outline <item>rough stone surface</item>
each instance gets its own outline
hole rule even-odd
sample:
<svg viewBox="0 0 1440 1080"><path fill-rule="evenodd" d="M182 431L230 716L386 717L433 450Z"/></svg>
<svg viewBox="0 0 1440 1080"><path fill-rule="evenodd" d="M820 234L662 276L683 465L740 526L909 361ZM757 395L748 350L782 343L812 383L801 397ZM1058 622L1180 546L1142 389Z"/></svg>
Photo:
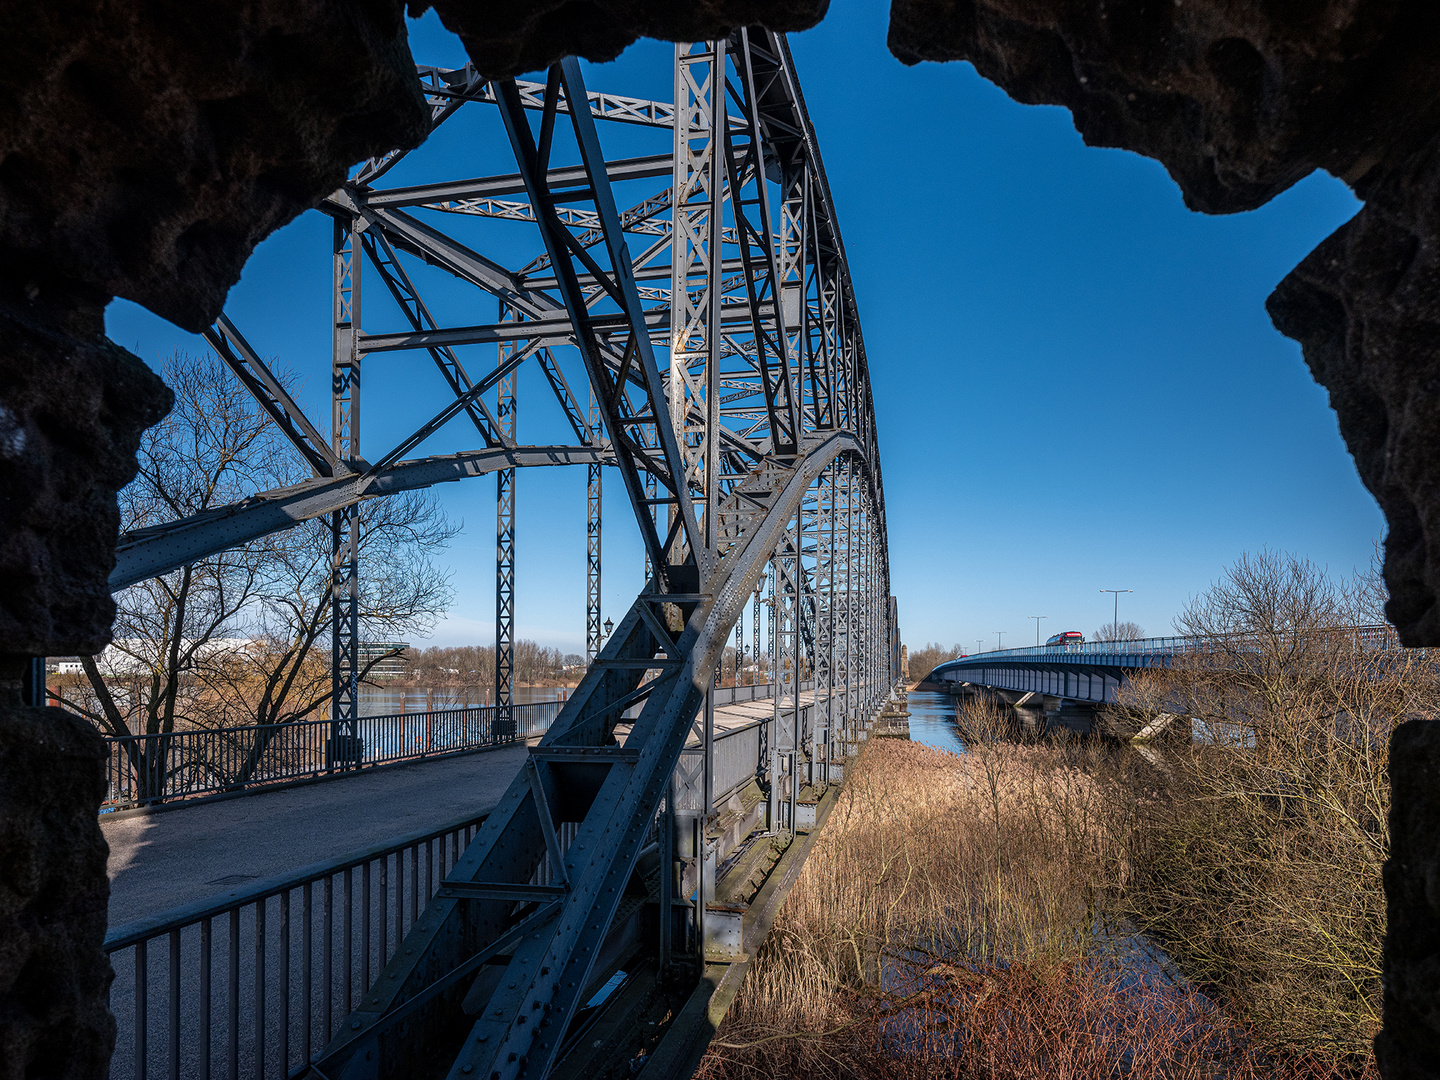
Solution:
<svg viewBox="0 0 1440 1080"><path fill-rule="evenodd" d="M1192 208L1213 213L1253 209L1319 166L1354 183L1403 159L1440 119L1440 69L1434 45L1440 34L1440 7L1427 0L1284 0L1268 3L1240 0L1117 0L893 0L889 44L901 61L966 60L1021 102L1058 104L1070 107L1081 135L1092 145L1127 148L1157 159L1168 168Z"/></svg>
<svg viewBox="0 0 1440 1080"><path fill-rule="evenodd" d="M1285 278L1267 304L1277 328L1301 342L1312 373L1326 388L1358 470L1388 518L1385 575L1391 597L1387 613L1408 645L1440 645L1440 49L1440 6L1427 0L1109 0L893 0L890 48L902 61L967 60L1019 101L1068 105L1086 142L1134 150L1162 161L1194 209L1215 213L1252 209L1318 167L1345 179L1368 204ZM1440 1065L1440 724L1414 722L1399 729L1392 744L1392 855L1384 871L1388 901L1384 1029L1376 1040L1377 1057L1386 1080L1438 1080Z"/></svg>
<svg viewBox="0 0 1440 1080"><path fill-rule="evenodd" d="M170 410L171 392L140 360L107 340L103 331L103 297L44 278L28 277L22 282L0 280L0 652L37 655L94 654L108 642L115 609L106 582L112 568L119 523L115 494L134 474L140 433Z"/></svg>
<svg viewBox="0 0 1440 1080"><path fill-rule="evenodd" d="M411 1L410 14L417 15L433 6L446 26L461 38L478 70L489 76L514 75L539 70L565 55L578 55L594 61L611 60L641 35L674 41L703 41L725 36L736 27L760 24L778 31L802 30L821 20L830 0L537 0L520 4L507 0L437 0L433 3Z"/></svg>
<svg viewBox="0 0 1440 1080"><path fill-rule="evenodd" d="M0 1080L39 1078L89 1080L106 1075L115 1040L115 1023L105 1003L113 972L103 952L109 887L106 872L107 847L98 824L98 809L105 792L105 744L88 723L61 710L21 707L17 685L7 685L0 707L0 889Z"/></svg>
<svg viewBox="0 0 1440 1080"><path fill-rule="evenodd" d="M1440 415L1440 139L1435 140L1371 189L1366 207L1325 241L1279 284L1267 303L1276 327L1301 342L1314 378L1327 387L1345 439L1364 483L1376 497L1387 518L1385 576L1391 599L1386 610L1408 644L1440 643Z"/></svg>
<svg viewBox="0 0 1440 1080"><path fill-rule="evenodd" d="M1440 804L1435 797L1440 788L1440 721L1412 721L1399 727L1392 738L1390 756L1392 795L1390 815L1391 851L1384 868L1388 921L1385 948L1384 1027L1375 1044L1382 1075L1389 1080L1431 1080L1440 1075Z"/></svg>
<svg viewBox="0 0 1440 1080"><path fill-rule="evenodd" d="M397 146L418 145L429 123L406 42L402 0L143 0L42 4L0 2L0 257L5 266L70 277L101 293L124 296L195 332L212 322L255 243L339 186L352 163Z"/></svg>
<svg viewBox="0 0 1440 1080"><path fill-rule="evenodd" d="M1440 360L1435 337L1440 174L1434 159L1440 116L1440 6L1427 0L1328 0L1264 3L1235 0L1124 0L1098 5L1085 0L893 0L890 48L905 62L964 59L1020 101L1067 105L1087 143L1131 149L1162 161L1194 209L1228 213L1255 207L1318 167L1345 178L1368 203L1360 215L1324 243L1277 289L1268 306L1278 328L1301 342L1313 374L1327 389L1362 478L1389 520L1385 572L1392 599L1388 611L1406 644L1440 644Z"/></svg>

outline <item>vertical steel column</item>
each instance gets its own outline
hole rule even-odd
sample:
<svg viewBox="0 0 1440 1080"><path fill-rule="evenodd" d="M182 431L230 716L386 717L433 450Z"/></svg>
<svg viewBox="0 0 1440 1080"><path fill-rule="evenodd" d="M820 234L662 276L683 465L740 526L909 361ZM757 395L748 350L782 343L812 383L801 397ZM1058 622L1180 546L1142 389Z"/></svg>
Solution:
<svg viewBox="0 0 1440 1080"><path fill-rule="evenodd" d="M331 549L332 725L328 756L330 768L358 766L362 750L357 744L358 693L359 597L358 549L360 536L359 504L331 514ZM336 456L354 470L360 459L360 369L359 332L361 317L361 254L360 221L334 223L332 255L333 278L332 389L332 448Z"/></svg>
<svg viewBox="0 0 1440 1080"><path fill-rule="evenodd" d="M726 41L676 44L675 52L675 110L673 153L671 268L671 360L668 387L671 422L685 465L685 486L697 494L696 517L703 520L704 543L713 557L718 541L715 514L719 496L719 367L723 343L720 326L723 291L720 260L724 189L721 152L725 122Z"/></svg>
<svg viewBox="0 0 1440 1080"><path fill-rule="evenodd" d="M766 601L767 654L771 668L770 679L775 693L779 693L779 653L776 636L776 584L778 573L777 560L772 556L768 578L769 595Z"/></svg>
<svg viewBox="0 0 1440 1080"><path fill-rule="evenodd" d="M823 471L820 482L816 534L816 576L815 580L816 614L816 660L815 691L817 728L824 727L824 738L812 740L813 752L820 775L811 778L815 784L829 784L829 748L833 733L833 699L835 691L836 635L835 609L837 485L839 464L836 460ZM819 702L822 692L824 696L823 709Z"/></svg>
<svg viewBox="0 0 1440 1080"><path fill-rule="evenodd" d="M766 582L766 576L763 571L757 582L752 600L752 617L753 621L752 646L752 653L756 668L756 680L760 678L761 672L760 665L761 618L762 598Z"/></svg>
<svg viewBox="0 0 1440 1080"><path fill-rule="evenodd" d="M511 739L515 731L513 711L514 639L515 506L515 469L511 468L496 472L496 637L495 648L496 670L496 707L492 724L492 737L498 741ZM501 436L513 443L516 433L516 372L512 368L498 381L496 418ZM499 346L499 362L502 367L516 349L513 342L501 342ZM502 322L514 316L503 303L499 312Z"/></svg>
<svg viewBox="0 0 1440 1080"><path fill-rule="evenodd" d="M794 820L786 811L793 811L798 747L799 704L798 697L798 589L800 526L804 505L787 524L786 533L775 553L772 604L773 626L772 639L775 643L775 692L772 701L771 786L769 805L771 816L771 832L783 827L793 832ZM784 808L780 803L782 766L790 775L790 788ZM786 726L784 715L788 707L794 714Z"/></svg>
<svg viewBox="0 0 1440 1080"><path fill-rule="evenodd" d="M733 676L733 686L738 688L742 682L744 663L744 611L742 606L740 616L736 619L735 634L735 662ZM732 701L737 700L732 693Z"/></svg>
<svg viewBox="0 0 1440 1080"><path fill-rule="evenodd" d="M845 472L845 570L845 653L850 677L845 695L845 737L854 743L855 719L860 713L860 681L865 675L860 663L860 547L857 542L857 517L855 513L855 468L852 462Z"/></svg>
<svg viewBox="0 0 1440 1080"><path fill-rule="evenodd" d="M602 466L597 463L587 466L587 601L586 630L587 664L593 663L600 651L602 638L601 615L602 525L602 505L603 481ZM589 391L588 418L591 442L598 445L601 439L601 423L595 390L592 384Z"/></svg>

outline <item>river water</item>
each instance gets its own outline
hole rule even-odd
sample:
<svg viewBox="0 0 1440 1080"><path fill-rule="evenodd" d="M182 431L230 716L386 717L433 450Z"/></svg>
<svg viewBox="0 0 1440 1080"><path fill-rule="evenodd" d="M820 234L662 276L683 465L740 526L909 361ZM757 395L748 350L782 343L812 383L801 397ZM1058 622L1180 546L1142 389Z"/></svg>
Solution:
<svg viewBox="0 0 1440 1080"><path fill-rule="evenodd" d="M965 753L965 747L958 735L955 725L955 706L953 697L942 693L923 691L911 691L908 696L910 741L957 753Z"/></svg>
<svg viewBox="0 0 1440 1080"><path fill-rule="evenodd" d="M425 711L429 708L438 709L462 705L493 705L495 701L494 688L441 687L437 688L413 687L392 687L381 689L362 688L359 697L359 714L363 716L375 716ZM513 688L512 700L516 705L567 699L574 688L560 687L522 687Z"/></svg>

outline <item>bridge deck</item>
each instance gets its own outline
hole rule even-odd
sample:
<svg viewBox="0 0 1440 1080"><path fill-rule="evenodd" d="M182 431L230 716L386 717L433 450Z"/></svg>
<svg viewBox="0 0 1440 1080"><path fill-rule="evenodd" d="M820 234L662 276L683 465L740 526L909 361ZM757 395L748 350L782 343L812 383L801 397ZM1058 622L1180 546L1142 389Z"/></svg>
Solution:
<svg viewBox="0 0 1440 1080"><path fill-rule="evenodd" d="M496 804L526 756L527 747L515 746L492 751L428 760L401 767L365 771L350 777L221 801L178 805L160 812L124 817L102 816L101 827L110 848L111 897L108 918L112 927L183 904L245 888L252 881L359 851L405 834L442 826L469 812L484 813Z"/></svg>
<svg viewBox="0 0 1440 1080"><path fill-rule="evenodd" d="M526 747L516 746L498 750L422 761L401 767L367 771L344 778L221 801L174 805L160 812L130 816L102 815L101 827L110 848L111 926L235 889L243 890L249 882L362 850L395 837L442 826L466 813L484 813L495 805L525 758ZM716 734L772 716L773 700L766 698L718 707L715 713ZM815 691L800 693L802 706L815 702Z"/></svg>

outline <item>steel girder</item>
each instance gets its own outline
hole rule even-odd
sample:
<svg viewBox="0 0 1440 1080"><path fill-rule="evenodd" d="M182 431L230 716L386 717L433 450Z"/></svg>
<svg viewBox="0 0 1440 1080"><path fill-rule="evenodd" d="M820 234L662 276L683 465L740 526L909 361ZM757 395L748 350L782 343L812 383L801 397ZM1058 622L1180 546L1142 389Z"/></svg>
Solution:
<svg viewBox="0 0 1440 1080"><path fill-rule="evenodd" d="M824 177L783 38L744 30L728 41L677 47L669 236L633 254L627 240L657 232L654 195L621 214L590 114L565 105L586 95L578 64L566 60L526 96L514 82L492 88L529 202L523 207L478 206L475 180L458 206L459 191L406 193L407 204L534 223L546 250L525 273L514 274L449 247L449 266L521 312L515 341L532 318L541 349L566 339L579 351L645 544L651 578L398 955L317 1065L324 1076L390 1076L451 1033L452 1076L543 1076L562 1048L569 1020L607 970L602 956L615 912L647 891L635 870L639 850L652 835L682 747L712 684L717 658L763 574L773 583L771 651L788 730L777 723L771 744L787 758L766 770L776 800L782 770L791 774L788 803L793 804L805 734L790 718L806 663L846 690L845 718L852 725L877 708L888 674L876 662L880 597L888 600L883 511L874 424L853 295ZM374 228L424 235L384 206L385 195L350 187L345 195ZM637 274L669 252L670 295L641 297ZM563 137L581 165L553 168L550 158ZM639 708L623 743L615 734L623 712ZM501 340L499 328L475 327L467 340ZM574 840L563 849L556 839L564 822L574 827ZM481 982L476 973L484 962L504 973ZM724 116L726 97L741 115Z"/></svg>
<svg viewBox="0 0 1440 1080"><path fill-rule="evenodd" d="M327 768L360 764L357 735L360 666L359 567L360 520L358 503L352 503L331 514L331 651L332 655L331 736L326 752ZM357 222L344 223L337 220L333 226L332 456L352 473L360 471L362 461L359 449L360 429L361 354L357 340L361 323L362 267L361 240Z"/></svg>
<svg viewBox="0 0 1440 1080"><path fill-rule="evenodd" d="M436 128L465 108L497 111L516 171L465 180L422 176L425 152L391 153L366 164L320 208L336 221L332 436L329 446L228 322L210 337L317 475L306 483L125 539L115 587L324 513L333 515L336 673L349 682L337 721L353 716L356 643L353 510L360 499L490 471L501 474L497 564L503 589L513 548L514 470L539 464L587 464L587 646L599 656L403 946L316 1064L317 1077L398 1077L442 1046L452 1076L543 1076L562 1048L569 1021L616 962L607 934L618 913L650 895L636 858L652 836L670 857L667 790L730 633L753 597L754 653L759 654L762 582L769 582L770 651L778 687L776 717L759 769L775 803L771 826L791 828L802 758L825 763L831 740L852 738L888 691L888 558L878 444L857 306L824 169L784 38L760 29L676 48L674 104L588 92L577 61L558 63L542 82L484 81L471 68L419 70ZM366 354L428 354L451 395L436 415L372 464L359 452L359 384ZM599 647L599 464L616 467L645 545L648 585ZM515 372L528 362L541 369L574 445L525 447L514 441ZM441 326L421 292L441 272L474 288L495 315L469 326ZM463 219L488 229L528 230L541 250L527 266L513 270L449 227ZM620 122L669 137L667 152L606 160L596 122ZM484 447L466 454L408 460L404 457L462 412ZM800 728L799 685L808 667L828 691L821 738ZM361 262L386 288L371 291L361 330ZM379 333L376 299L389 297L399 328ZM588 383L590 408L583 411L570 387L577 376ZM382 187L381 178L415 164L405 186ZM668 909L669 874L658 885ZM474 359L493 342L492 362ZM782 813L782 773L791 780ZM616 737L627 710L634 724Z"/></svg>

